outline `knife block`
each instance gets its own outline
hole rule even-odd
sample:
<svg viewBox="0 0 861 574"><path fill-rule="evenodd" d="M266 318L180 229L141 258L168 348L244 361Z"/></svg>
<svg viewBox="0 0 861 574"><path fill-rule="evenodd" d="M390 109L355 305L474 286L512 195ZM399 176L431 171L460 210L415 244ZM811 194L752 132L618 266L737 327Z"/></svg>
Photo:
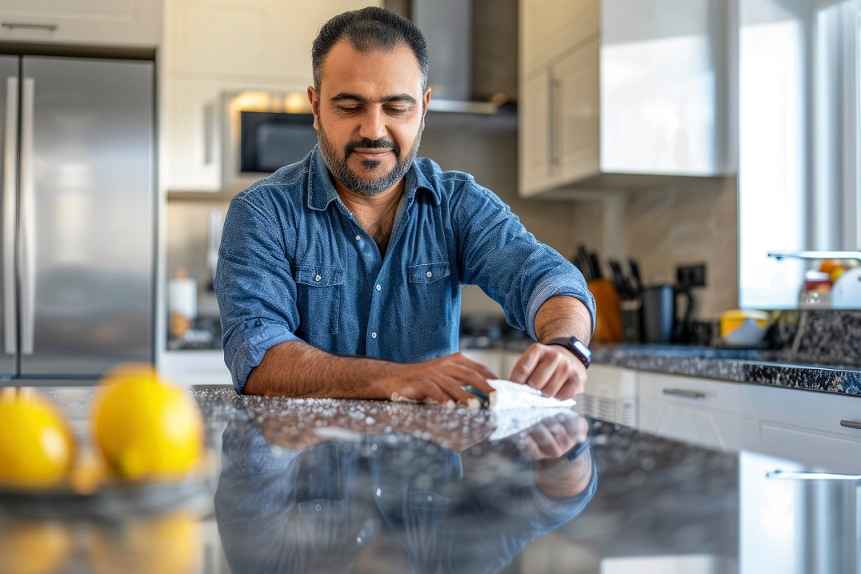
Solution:
<svg viewBox="0 0 861 574"><path fill-rule="evenodd" d="M599 343L617 343L623 341L623 329L619 296L612 282L606 279L592 279L587 284L595 299L596 305L597 324L594 335L593 341Z"/></svg>

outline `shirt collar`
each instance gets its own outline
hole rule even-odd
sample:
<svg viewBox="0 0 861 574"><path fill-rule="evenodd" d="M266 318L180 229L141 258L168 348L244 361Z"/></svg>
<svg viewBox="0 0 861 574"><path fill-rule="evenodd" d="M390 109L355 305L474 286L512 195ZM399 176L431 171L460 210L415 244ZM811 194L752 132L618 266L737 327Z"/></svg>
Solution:
<svg viewBox="0 0 861 574"><path fill-rule="evenodd" d="M312 151L310 162L307 197L307 204L310 209L322 211L327 209L331 202L339 198L326 164L318 145ZM427 190L433 198L435 204L439 205L441 200L439 193L419 167L414 160L405 177L405 187L409 206L420 189Z"/></svg>

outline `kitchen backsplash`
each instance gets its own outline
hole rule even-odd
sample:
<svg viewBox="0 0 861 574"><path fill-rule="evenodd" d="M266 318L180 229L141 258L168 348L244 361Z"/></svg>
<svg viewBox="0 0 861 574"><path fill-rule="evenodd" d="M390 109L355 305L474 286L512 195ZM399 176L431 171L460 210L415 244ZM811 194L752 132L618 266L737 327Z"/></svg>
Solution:
<svg viewBox="0 0 861 574"><path fill-rule="evenodd" d="M695 290L698 306L697 317L704 319L717 319L722 311L738 306L737 274L737 200L736 177L681 181L666 188L630 191L621 208L608 203L595 201L576 204L573 227L577 232L577 239L603 254L631 256L639 261L646 284L675 282L675 267L680 264L705 263L707 267L707 287Z"/></svg>
<svg viewBox="0 0 861 574"><path fill-rule="evenodd" d="M671 188L632 194L625 209L626 246L629 256L640 259L646 282L674 282L676 265L703 262L707 265L707 286L698 292L699 316L706 319L717 319L721 312L738 306L737 269L737 180L733 178L698 180L687 185L678 184Z"/></svg>
<svg viewBox="0 0 861 574"><path fill-rule="evenodd" d="M808 310L800 313L797 336L793 338L791 346L787 350L787 358L794 361L811 362L849 366L861 366L861 311Z"/></svg>

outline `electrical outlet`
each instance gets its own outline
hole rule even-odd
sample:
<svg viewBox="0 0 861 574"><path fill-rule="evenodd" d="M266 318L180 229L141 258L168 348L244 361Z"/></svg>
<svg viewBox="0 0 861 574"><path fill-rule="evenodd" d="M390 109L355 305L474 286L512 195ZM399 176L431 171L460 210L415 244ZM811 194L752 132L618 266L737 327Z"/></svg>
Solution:
<svg viewBox="0 0 861 574"><path fill-rule="evenodd" d="M676 267L676 282L679 287L688 288L705 287L707 284L706 263L697 263L699 264L681 265Z"/></svg>

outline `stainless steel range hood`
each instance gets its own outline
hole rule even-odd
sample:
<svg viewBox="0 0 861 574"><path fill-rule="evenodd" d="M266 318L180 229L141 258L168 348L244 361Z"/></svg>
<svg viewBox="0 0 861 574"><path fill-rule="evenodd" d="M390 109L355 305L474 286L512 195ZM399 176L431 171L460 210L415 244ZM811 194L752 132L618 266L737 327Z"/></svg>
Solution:
<svg viewBox="0 0 861 574"><path fill-rule="evenodd" d="M387 0L384 4L386 8L412 20L421 30L427 42L430 59L429 85L434 90L429 111L438 112L490 115L513 109L517 91L517 0L496 0L492 2L481 2L473 0Z"/></svg>

